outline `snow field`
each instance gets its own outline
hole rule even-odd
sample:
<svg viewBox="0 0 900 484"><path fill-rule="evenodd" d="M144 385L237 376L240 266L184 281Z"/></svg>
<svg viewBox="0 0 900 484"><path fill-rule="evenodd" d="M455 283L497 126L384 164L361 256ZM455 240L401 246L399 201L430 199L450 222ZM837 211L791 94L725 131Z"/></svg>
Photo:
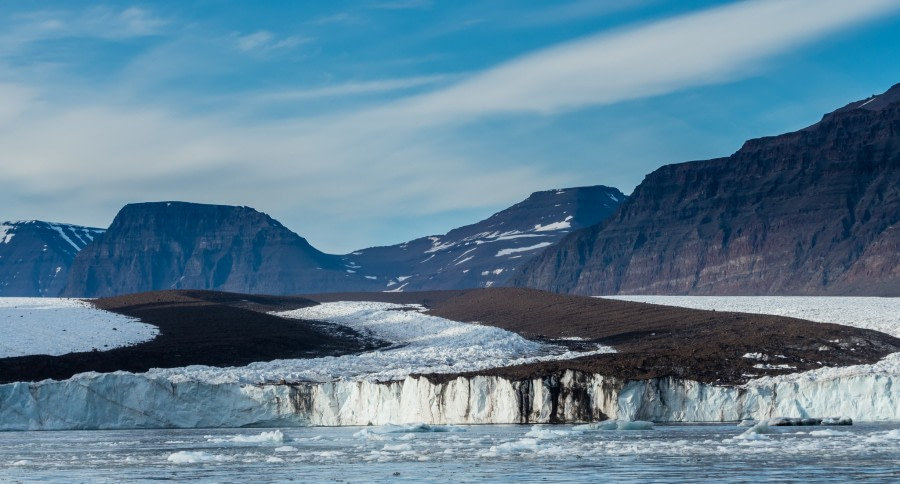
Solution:
<svg viewBox="0 0 900 484"><path fill-rule="evenodd" d="M159 332L155 326L140 322L136 319L101 310L82 300L57 298L0 298L0 358L30 355L62 355L73 352L102 351L135 344L153 339Z"/></svg>
<svg viewBox="0 0 900 484"><path fill-rule="evenodd" d="M816 322L840 324L847 326L878 331L900 338L900 298L858 297L750 296L607 296L605 298L698 309L776 315L798 318ZM826 367L806 372L754 379L747 383L747 387L762 387L776 384L818 381L870 376L895 377L900 376L900 353L894 353L871 365L859 365L834 368ZM764 355L760 353L749 353L743 357L758 359L775 359L779 355Z"/></svg>
<svg viewBox="0 0 900 484"><path fill-rule="evenodd" d="M817 297L795 296L603 296L605 298L698 309L775 315L791 317L818 322L839 324L859 328L876 330L900 338L900 298L862 297Z"/></svg>

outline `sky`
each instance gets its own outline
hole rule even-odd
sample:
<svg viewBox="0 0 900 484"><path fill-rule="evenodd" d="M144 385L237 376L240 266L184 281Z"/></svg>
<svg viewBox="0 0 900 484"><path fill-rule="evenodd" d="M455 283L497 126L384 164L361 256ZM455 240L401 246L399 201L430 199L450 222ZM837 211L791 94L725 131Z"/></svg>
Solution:
<svg viewBox="0 0 900 484"><path fill-rule="evenodd" d="M900 0L856 0L665 1L661 0L479 1L398 0L245 2L186 0L149 2L16 1L0 3L0 220L44 220L107 227L124 203L171 200L249 206L273 216L321 250L332 253L403 242L481 220L539 190L602 184L630 193L648 173L665 164L731 155L748 139L801 129L842 105L882 92L900 81Z"/></svg>

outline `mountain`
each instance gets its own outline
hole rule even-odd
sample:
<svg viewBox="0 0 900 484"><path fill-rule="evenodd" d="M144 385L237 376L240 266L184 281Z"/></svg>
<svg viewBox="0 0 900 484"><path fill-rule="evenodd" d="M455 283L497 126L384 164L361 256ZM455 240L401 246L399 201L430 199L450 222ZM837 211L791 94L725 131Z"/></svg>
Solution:
<svg viewBox="0 0 900 484"><path fill-rule="evenodd" d="M353 276L343 269L340 257L322 253L311 246L307 241L267 215L248 207L213 205L178 202L152 202L126 205L117 215L108 230L76 255L64 294L74 297L98 297L165 289L210 289L250 293L285 294L319 291Z"/></svg>
<svg viewBox="0 0 900 484"><path fill-rule="evenodd" d="M556 243L571 231L595 224L609 217L627 197L617 189L604 186L590 186L535 192L526 199L479 222L452 230L444 235L425 237L393 246L369 248L344 256L345 266L373 283L375 290L399 291L474 288L505 284L523 264L546 248Z"/></svg>
<svg viewBox="0 0 900 484"><path fill-rule="evenodd" d="M779 136L751 140L730 157L664 166L647 176L617 214L605 222L574 233L524 266L514 284L560 292L590 295L610 294L879 295L900 296L900 84L883 94L849 104L807 128Z"/></svg>
<svg viewBox="0 0 900 484"><path fill-rule="evenodd" d="M81 250L97 236L103 233L103 229L31 220L33 221L5 222L0 225L0 297L55 297L60 295L65 287L70 267L77 252Z"/></svg>
<svg viewBox="0 0 900 484"><path fill-rule="evenodd" d="M75 257L64 294L73 297L100 297L165 289L206 289L249 293L281 294L484 287L505 282L520 265L570 231L596 223L611 215L625 197L618 189L596 186L537 192L529 198L478 223L452 230L446 235L423 238L399 245L366 249L344 256L324 254L269 216L251 208L178 202L137 203L124 206L107 231Z"/></svg>

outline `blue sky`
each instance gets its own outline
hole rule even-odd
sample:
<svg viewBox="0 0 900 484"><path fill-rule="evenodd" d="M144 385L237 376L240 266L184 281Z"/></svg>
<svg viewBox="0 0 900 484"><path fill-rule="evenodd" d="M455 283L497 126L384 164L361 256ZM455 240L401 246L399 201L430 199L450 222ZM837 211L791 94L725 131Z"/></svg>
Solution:
<svg viewBox="0 0 900 484"><path fill-rule="evenodd" d="M4 2L0 4L0 199L3 220L38 219L106 227L123 204L138 201L178 200L251 206L274 216L320 249L335 253L404 241L482 219L537 190L604 183L630 193L646 174L664 164L730 155L747 139L794 130L816 122L824 113L900 83L900 2L893 0L773 0L743 2L634 0L504 1L373 0L352 2L295 1L273 2L172 1L168 2Z"/></svg>

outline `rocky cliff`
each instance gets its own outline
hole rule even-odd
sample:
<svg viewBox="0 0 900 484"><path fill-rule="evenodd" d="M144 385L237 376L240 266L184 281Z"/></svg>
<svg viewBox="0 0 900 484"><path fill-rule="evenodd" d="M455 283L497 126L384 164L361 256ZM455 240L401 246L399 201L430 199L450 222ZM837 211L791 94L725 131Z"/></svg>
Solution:
<svg viewBox="0 0 900 484"><path fill-rule="evenodd" d="M155 290L184 288L228 290L250 293L283 294L318 291L351 275L344 271L339 257L325 254L312 247L307 241L267 215L248 207L209 205L179 202L130 203L118 213L107 232L75 256L65 294L74 297L99 297Z"/></svg>
<svg viewBox="0 0 900 484"><path fill-rule="evenodd" d="M77 252L81 250L97 236L103 233L103 229L31 220L32 221L6 222L0 224L0 297L55 297L60 295L65 287L70 267Z"/></svg>
<svg viewBox="0 0 900 484"><path fill-rule="evenodd" d="M360 274L375 285L375 290L422 290L471 288L504 285L524 263L574 230L595 224L611 216L626 198L618 189L604 186L590 186L535 192L526 199L479 222L451 230L447 234L421 238L398 245L360 250L344 257L347 268ZM350 287L343 290L357 290Z"/></svg>
<svg viewBox="0 0 900 484"><path fill-rule="evenodd" d="M648 175L614 217L603 223L572 234L523 267L514 283L559 292L594 295L603 294L793 294L900 295L900 84L883 94L850 104L824 117L820 122L796 132L749 141L730 157L665 166Z"/></svg>

